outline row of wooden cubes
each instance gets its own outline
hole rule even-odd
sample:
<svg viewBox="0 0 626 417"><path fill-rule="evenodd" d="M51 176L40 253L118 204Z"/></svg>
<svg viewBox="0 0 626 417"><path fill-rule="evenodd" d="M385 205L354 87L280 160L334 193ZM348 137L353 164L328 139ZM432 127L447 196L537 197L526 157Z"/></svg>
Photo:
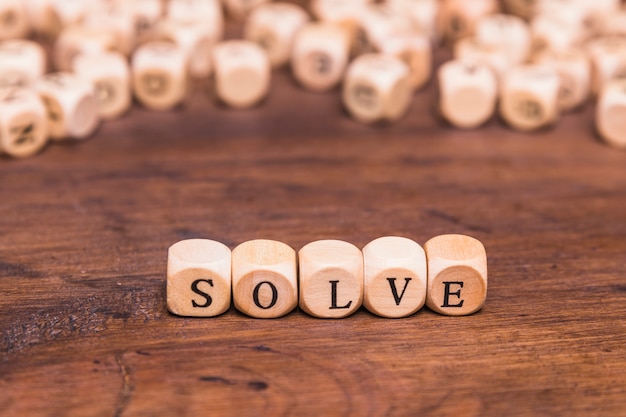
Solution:
<svg viewBox="0 0 626 417"><path fill-rule="evenodd" d="M487 259L484 245L475 238L464 235L451 234L437 236L429 240L423 247L411 239L393 236L381 237L370 242L361 250L348 242L337 240L319 240L305 245L298 253L285 243L271 240L255 240L244 242L232 250L220 242L203 239L182 240L169 248L167 272L167 306L170 312L180 316L211 317L221 314L229 309L232 301L237 310L252 317L261 318L276 318L286 315L298 306L308 314L321 318L343 318L355 312L362 304L371 312L382 317L395 318L406 317L420 310L425 304L432 310L441 314L453 316L469 315L481 309L485 302L487 291Z"/></svg>

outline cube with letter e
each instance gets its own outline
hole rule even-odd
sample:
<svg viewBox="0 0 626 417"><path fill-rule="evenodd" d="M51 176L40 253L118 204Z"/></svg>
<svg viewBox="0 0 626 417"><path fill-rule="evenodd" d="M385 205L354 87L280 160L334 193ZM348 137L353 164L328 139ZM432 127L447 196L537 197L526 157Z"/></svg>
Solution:
<svg viewBox="0 0 626 417"><path fill-rule="evenodd" d="M487 262L485 248L481 242L469 236L452 234L438 236L431 239L424 245L428 262L427 306L432 310L441 314L454 316L469 315L479 310L485 302L487 290Z"/></svg>

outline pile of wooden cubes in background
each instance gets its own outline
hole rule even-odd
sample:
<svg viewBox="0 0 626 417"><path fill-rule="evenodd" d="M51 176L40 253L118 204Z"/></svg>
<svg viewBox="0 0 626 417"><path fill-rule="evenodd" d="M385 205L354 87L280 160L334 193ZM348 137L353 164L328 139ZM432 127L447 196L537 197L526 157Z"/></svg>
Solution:
<svg viewBox="0 0 626 417"><path fill-rule="evenodd" d="M443 45L452 49L454 59L437 68L438 106L442 117L458 128L478 128L497 113L514 129L531 131L555 124L560 113L579 108L591 98L596 98L596 129L602 137L615 147L626 147L626 11L619 0L387 0L383 3L366 0L313 0L304 7L291 3L270 3L266 0L55 0L0 0L0 152L16 157L26 157L40 151L49 140L80 139L92 135L101 120L112 120L124 114L135 100L153 110L167 110L183 104L193 80L211 80L216 97L230 107L243 108L258 105L271 90L271 70L288 64L301 87L315 91L329 91L341 85L341 99L348 113L361 122L393 122L405 115L415 92L433 78L433 48ZM242 22L244 40L224 40L224 15ZM32 38L52 46L46 49Z"/></svg>

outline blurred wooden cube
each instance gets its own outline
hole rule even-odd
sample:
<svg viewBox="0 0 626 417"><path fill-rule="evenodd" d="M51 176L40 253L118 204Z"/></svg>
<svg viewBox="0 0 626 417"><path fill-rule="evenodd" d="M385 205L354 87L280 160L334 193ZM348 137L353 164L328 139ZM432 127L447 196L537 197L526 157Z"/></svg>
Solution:
<svg viewBox="0 0 626 417"><path fill-rule="evenodd" d="M367 123L378 121L394 121L405 115L411 100L413 89L410 77L410 71L408 66L398 58L389 55L379 54L366 54L358 57L350 64L343 85L342 101L348 111L356 120Z"/></svg>
<svg viewBox="0 0 626 417"><path fill-rule="evenodd" d="M454 59L486 65L492 70L499 82L502 80L505 75L513 66L509 56L500 48L490 46L482 44L474 37L466 37L456 42L454 46L453 53Z"/></svg>
<svg viewBox="0 0 626 417"><path fill-rule="evenodd" d="M439 109L442 116L454 126L462 128L475 128L482 125L491 118L495 111L498 95L498 89L497 80L491 69L485 64L481 64L470 61L454 60L445 63L438 69L439 99Z"/></svg>
<svg viewBox="0 0 626 417"><path fill-rule="evenodd" d="M98 107L93 91L93 86L88 82L71 73L56 72L45 75L36 82L35 88L46 107L48 122L48 131L50 138L55 140L72 139L84 139L91 135L97 128L99 124Z"/></svg>
<svg viewBox="0 0 626 417"><path fill-rule="evenodd" d="M2 0L0 3L0 41L12 39L17 39L26 37L30 30L30 28L26 12L24 6L20 0Z"/></svg>
<svg viewBox="0 0 626 417"><path fill-rule="evenodd" d="M591 40L587 43L586 47L592 68L592 91L595 95L599 94L605 84L614 79L626 78L626 38L622 37L613 36L609 37L602 37Z"/></svg>
<svg viewBox="0 0 626 417"><path fill-rule="evenodd" d="M245 108L253 106L263 99L269 93L271 74L270 64L266 54L256 43L240 40L233 40L220 43L214 49L215 81L215 90L218 97L229 106L237 108Z"/></svg>
<svg viewBox="0 0 626 417"><path fill-rule="evenodd" d="M422 34L416 33L404 34L393 35L386 39L380 46L380 51L385 54L393 55L401 59L409 67L410 73L410 81L413 88L418 89L424 86L431 77L433 64L432 47L429 38Z"/></svg>
<svg viewBox="0 0 626 417"><path fill-rule="evenodd" d="M553 68L558 74L560 79L560 83L558 99L558 104L561 111L568 111L573 110L581 106L586 102L590 95L591 85L591 68L589 60L586 54L578 49L569 49L571 50L553 51L546 51L536 56L532 62Z"/></svg>
<svg viewBox="0 0 626 417"><path fill-rule="evenodd" d="M294 40L297 33L309 20L307 12L301 7L295 4L278 2L263 4L257 7L251 12L244 26L244 38L257 44L265 51L272 66L276 68L288 63L291 56Z"/></svg>
<svg viewBox="0 0 626 417"><path fill-rule="evenodd" d="M161 22L158 27L158 38L162 41L168 41L177 45L185 53L187 69L189 76L198 79L203 79L209 77L213 70L213 50L215 46L219 41L219 34L200 21L193 21L185 22L172 20L168 19Z"/></svg>
<svg viewBox="0 0 626 417"><path fill-rule="evenodd" d="M164 42L149 42L136 50L132 58L131 69L133 90L136 97L145 107L155 110L169 110L184 102L187 90L187 57L183 50L172 43Z"/></svg>
<svg viewBox="0 0 626 417"><path fill-rule="evenodd" d="M500 9L496 0L442 0L440 6L437 25L439 34L443 40L452 43L464 37L473 35L476 23L484 16L495 13Z"/></svg>
<svg viewBox="0 0 626 417"><path fill-rule="evenodd" d="M476 22L475 29L475 34L477 42L487 47L500 49L509 59L512 65L516 65L526 62L529 57L531 48L531 37L529 28L525 21L518 17L510 15L500 14L493 14L481 18Z"/></svg>
<svg viewBox="0 0 626 417"><path fill-rule="evenodd" d="M6 87L0 89L0 153L4 153L17 158L29 157L39 152L48 143L48 125L45 108L41 99L34 91L23 88Z"/></svg>
<svg viewBox="0 0 626 417"><path fill-rule="evenodd" d="M620 79L611 81L604 85L600 93L596 107L595 123L597 131L603 140L607 143L618 148L626 148L626 79Z"/></svg>
<svg viewBox="0 0 626 417"><path fill-rule="evenodd" d="M0 43L0 88L9 86L18 87L29 87L46 72L46 56L44 50L38 43L28 40L7 40Z"/></svg>
<svg viewBox="0 0 626 417"><path fill-rule="evenodd" d="M534 65L526 65L513 68L510 72L506 74L501 85L500 98L500 114L509 125L517 130L526 131L535 130L549 125L557 120L559 113L558 99L560 86L560 80L556 71L550 67Z"/></svg>
<svg viewBox="0 0 626 417"><path fill-rule="evenodd" d="M74 73L82 78L91 82L94 89L94 94L98 104L98 111L101 118L105 120L111 120L119 117L129 109L132 103L132 98L130 80L130 71L128 63L124 56L118 52L101 52L103 53L84 54L77 57L74 61L73 65Z"/></svg>
<svg viewBox="0 0 626 417"><path fill-rule="evenodd" d="M330 23L307 23L297 34L294 42L291 60L291 64L294 77L305 88L316 91L326 91L336 86L341 80L348 62L350 42L348 33L340 26Z"/></svg>
<svg viewBox="0 0 626 417"><path fill-rule="evenodd" d="M108 31L100 29L96 29L78 25L75 25L64 28L55 42L53 55L54 59L55 68L60 71L72 71L73 61L78 55L85 53L96 53L115 50L117 45L115 36Z"/></svg>

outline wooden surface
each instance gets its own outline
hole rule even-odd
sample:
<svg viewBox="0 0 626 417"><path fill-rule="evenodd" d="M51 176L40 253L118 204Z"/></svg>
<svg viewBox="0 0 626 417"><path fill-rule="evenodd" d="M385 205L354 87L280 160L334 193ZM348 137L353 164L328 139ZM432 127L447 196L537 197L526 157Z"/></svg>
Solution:
<svg viewBox="0 0 626 417"><path fill-rule="evenodd" d="M482 129L461 133L433 118L434 85L415 95L409 114L394 126L360 126L341 111L338 92L319 94L300 91L285 70L274 74L271 96L257 110L229 111L197 90L184 110L160 114L135 107L125 118L103 125L92 140L50 147L32 160L0 159L0 412L2 416L549 416L626 416L626 153L603 145L592 135L592 106L564 117L556 128L533 134L514 133L495 120ZM250 319L232 310L214 319L186 319L170 315L165 308L166 249L178 240L194 237L217 239L232 248L249 238L281 239L297 250L315 239L343 239L360 247L382 235L401 235L423 242L442 233L468 233L485 243L489 262L489 289L486 306L470 317L444 317L425 309L408 318L395 320L376 317L362 309L345 320L320 320L297 311L277 320Z"/></svg>

